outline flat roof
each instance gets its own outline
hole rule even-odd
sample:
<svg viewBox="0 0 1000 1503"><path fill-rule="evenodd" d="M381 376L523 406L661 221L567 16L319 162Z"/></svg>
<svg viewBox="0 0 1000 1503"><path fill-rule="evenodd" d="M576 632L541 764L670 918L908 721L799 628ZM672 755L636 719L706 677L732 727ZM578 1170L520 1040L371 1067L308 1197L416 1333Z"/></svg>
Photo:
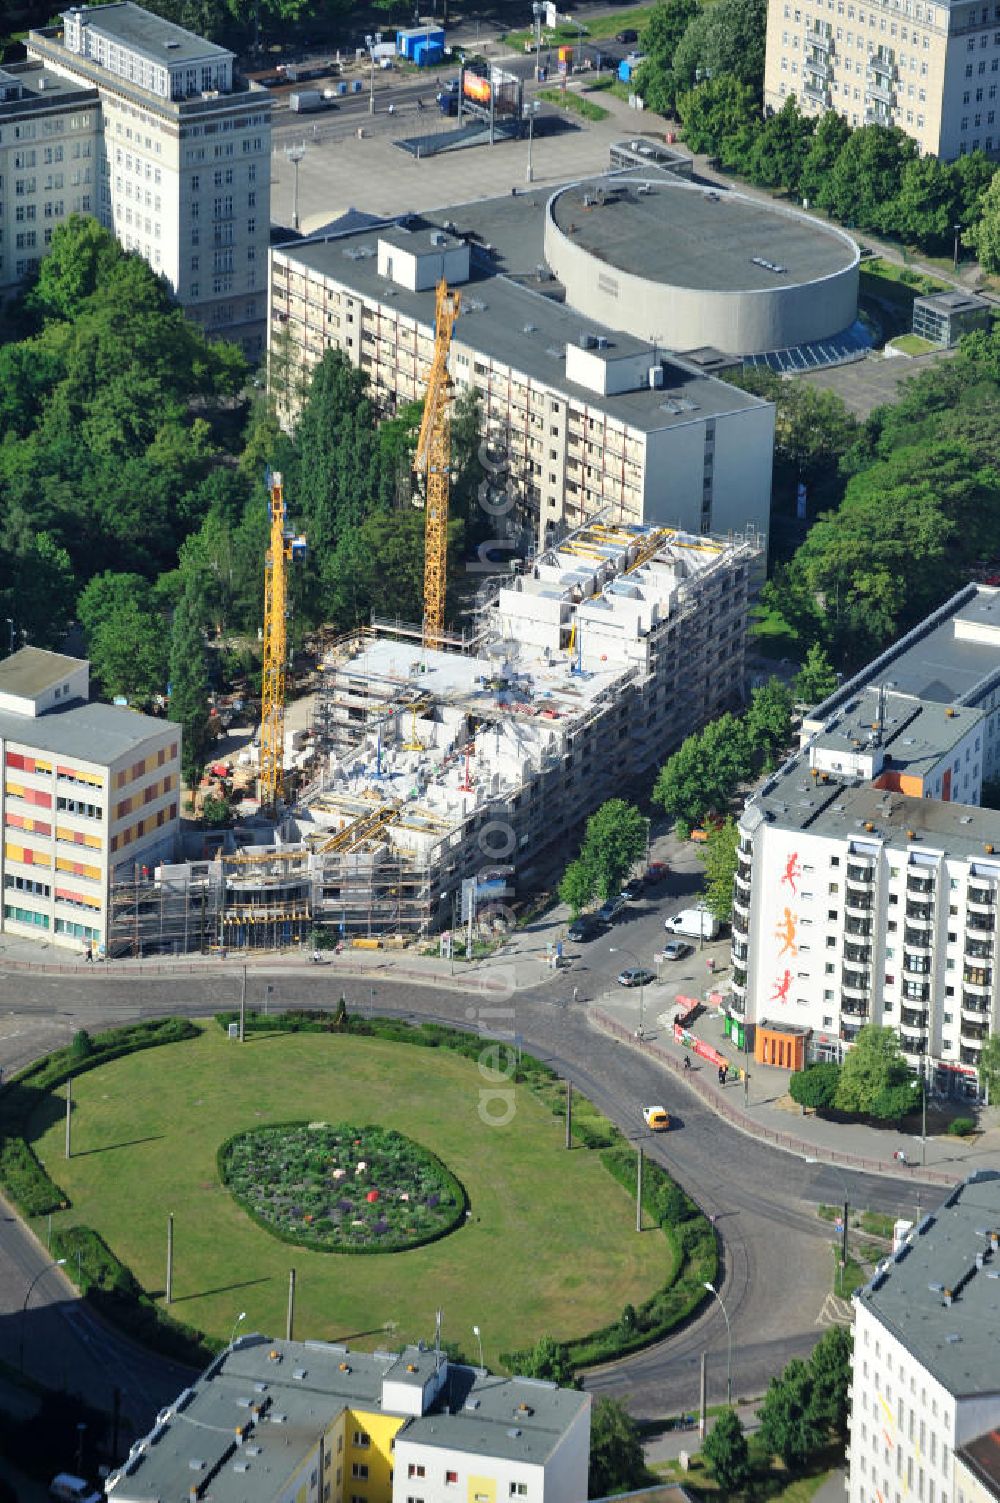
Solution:
<svg viewBox="0 0 1000 1503"><path fill-rule="evenodd" d="M558 228L578 245L614 268L666 285L721 292L774 291L827 278L858 263L859 248L846 233L808 217L723 189L698 186L660 175L650 182L649 192L636 193L639 180L633 175L630 183L599 177L555 191L549 209Z"/></svg>
<svg viewBox="0 0 1000 1503"><path fill-rule="evenodd" d="M2 72L5 82L17 82L24 91L19 99L0 101L0 120L23 114L49 108L59 102L79 104L86 100L98 103L99 96L96 86L67 78L45 67L36 60L3 65Z"/></svg>
<svg viewBox="0 0 1000 1503"><path fill-rule="evenodd" d="M482 246L473 241L469 281L461 285L462 311L454 331L454 341L601 411L639 431L652 432L763 405L760 398L686 366L682 361L655 351L665 370L664 389L643 388L609 397L565 378L566 344L578 344L582 332L607 339L607 357L648 350L652 364L653 346L602 325L502 273ZM351 289L358 296L394 308L432 332L435 324L435 291L412 292L378 274L377 243L386 237L386 225L276 246L273 251L295 265ZM490 204L477 206L475 217L458 207L410 221L418 228L456 225L456 233L467 235L472 223L490 223ZM541 205L536 203L538 244L541 239ZM492 202L493 215L500 204L513 205L516 201L509 198ZM510 256L524 268L524 248ZM693 405L674 412L678 397Z"/></svg>
<svg viewBox="0 0 1000 1503"><path fill-rule="evenodd" d="M76 7L62 15L82 13L86 24L123 45L155 61L174 65L207 58L233 58L233 52L204 39L187 29L141 8L130 0L117 0L112 4Z"/></svg>
<svg viewBox="0 0 1000 1503"><path fill-rule="evenodd" d="M983 718L982 711L965 706L959 708L932 701L922 701L889 690L882 698L875 686L866 686L858 697L848 701L832 723L816 734L813 745L826 750L854 753L879 737L885 751L885 770L920 773L930 771L969 731L972 725Z"/></svg>
<svg viewBox="0 0 1000 1503"><path fill-rule="evenodd" d="M956 1451L956 1458L963 1462L968 1469L994 1498L1000 1498L1000 1429L994 1429L968 1442Z"/></svg>
<svg viewBox="0 0 1000 1503"><path fill-rule="evenodd" d="M949 312L990 310L995 312L994 305L987 300L972 293L958 291L947 291L920 296L914 300L915 304Z"/></svg>
<svg viewBox="0 0 1000 1503"><path fill-rule="evenodd" d="M7 693L26 698L34 698L84 666L90 667L88 661L32 647L27 645L0 662L0 693Z"/></svg>
<svg viewBox="0 0 1000 1503"><path fill-rule="evenodd" d="M0 711L0 740L100 764L111 764L152 737L170 732L180 735L180 726L173 722L107 704L75 702L62 709L53 709L34 717Z"/></svg>
<svg viewBox="0 0 1000 1503"><path fill-rule="evenodd" d="M397 1446L403 1441L542 1466L588 1400L588 1396L578 1391L531 1380L498 1377L466 1368L457 1370L458 1382L449 1382L448 1393L453 1413L446 1417L434 1412L410 1420L397 1438Z"/></svg>
<svg viewBox="0 0 1000 1503"><path fill-rule="evenodd" d="M894 1258L855 1297L952 1396L965 1398L1000 1393L1000 1364L997 1360L997 1331L1000 1327L1000 1258L989 1234L1000 1235L1000 1173L981 1170L956 1188L941 1207L918 1224ZM984 1265L977 1268L977 1256L983 1256Z"/></svg>

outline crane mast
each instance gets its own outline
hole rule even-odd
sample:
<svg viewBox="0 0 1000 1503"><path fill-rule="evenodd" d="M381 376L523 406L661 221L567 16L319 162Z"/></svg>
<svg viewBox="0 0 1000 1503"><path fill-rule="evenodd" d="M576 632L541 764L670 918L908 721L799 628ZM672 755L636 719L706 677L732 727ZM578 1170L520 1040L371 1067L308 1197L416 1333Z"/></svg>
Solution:
<svg viewBox="0 0 1000 1503"><path fill-rule="evenodd" d="M443 277L436 288L436 326L434 352L425 390L425 403L415 458L415 468L426 477L425 505L424 644L436 648L443 639L446 594L448 525L451 455L450 412L451 382L448 372L448 358L454 324L459 314L461 299L460 292L450 289Z"/></svg>
<svg viewBox="0 0 1000 1503"><path fill-rule="evenodd" d="M260 771L260 802L262 807L276 813L283 783L284 729L287 647L287 562L300 562L305 558L306 542L303 536L296 536L287 528L282 476L278 471L268 475L270 542L265 562L265 574Z"/></svg>

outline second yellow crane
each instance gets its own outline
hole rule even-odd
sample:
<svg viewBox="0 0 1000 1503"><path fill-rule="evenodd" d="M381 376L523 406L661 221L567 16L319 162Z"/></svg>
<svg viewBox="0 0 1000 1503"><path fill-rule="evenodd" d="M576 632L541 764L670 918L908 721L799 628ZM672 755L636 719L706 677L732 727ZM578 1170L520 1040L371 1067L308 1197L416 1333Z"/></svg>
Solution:
<svg viewBox="0 0 1000 1503"><path fill-rule="evenodd" d="M448 372L448 359L453 329L460 311L461 297L442 277L436 288L436 327L433 359L426 385L424 409L415 457L415 469L426 476L425 512L424 616L423 631L425 646L438 647L444 636L451 454L450 414L451 382Z"/></svg>

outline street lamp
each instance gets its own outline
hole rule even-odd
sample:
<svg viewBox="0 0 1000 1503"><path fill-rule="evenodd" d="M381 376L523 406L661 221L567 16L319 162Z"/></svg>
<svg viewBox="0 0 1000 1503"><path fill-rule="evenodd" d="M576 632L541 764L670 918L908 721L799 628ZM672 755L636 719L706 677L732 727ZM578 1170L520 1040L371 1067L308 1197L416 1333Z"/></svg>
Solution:
<svg viewBox="0 0 1000 1503"><path fill-rule="evenodd" d="M961 230L962 226L959 224L954 224L954 269L957 271L959 261L960 249Z"/></svg>
<svg viewBox="0 0 1000 1503"><path fill-rule="evenodd" d="M477 1325L473 1325L473 1332L477 1339L479 1352L479 1365L481 1370L484 1370L483 1352L481 1334L481 1328Z"/></svg>
<svg viewBox="0 0 1000 1503"><path fill-rule="evenodd" d="M919 1086L921 1092L921 1166L926 1167L926 1083L925 1062L926 1057L923 1053L920 1057L920 1062L918 1079L913 1082L914 1089Z"/></svg>
<svg viewBox="0 0 1000 1503"><path fill-rule="evenodd" d="M843 1298L844 1282L848 1253L849 1192L847 1182L836 1164L830 1164L824 1167L830 1167L836 1174L841 1184L843 1195L843 1223L840 1265L841 1269L840 1292ZM814 1157L805 1157L804 1162L809 1165L823 1167L820 1160Z"/></svg>
<svg viewBox="0 0 1000 1503"><path fill-rule="evenodd" d="M726 1323L728 1343L727 1376L727 1404L732 1408L732 1335L730 1322L726 1308L718 1289L710 1281L704 1281L704 1288L716 1298L722 1310Z"/></svg>
<svg viewBox="0 0 1000 1503"><path fill-rule="evenodd" d="M288 160L292 165L294 170L293 185L293 227L295 231L299 229L298 194L298 173L299 165L305 154L305 147L303 142L286 148L285 153Z"/></svg>
<svg viewBox="0 0 1000 1503"><path fill-rule="evenodd" d="M617 947L609 947L609 953L614 954L622 952L631 957L635 964L640 977L639 990L639 1022L637 1036L640 1042L644 1039L644 982L643 978L645 970L633 951L627 947L619 946Z"/></svg>
<svg viewBox="0 0 1000 1503"><path fill-rule="evenodd" d="M229 1344L230 1349L233 1346L236 1336L237 1329L246 1318L246 1311L239 1313L235 1321L233 1326Z"/></svg>
<svg viewBox="0 0 1000 1503"><path fill-rule="evenodd" d="M61 1258L47 1264L33 1277L28 1286L22 1307L19 1342L19 1370L23 1375L24 1369L24 1339L27 1307L35 1286L43 1276L53 1268L65 1266L67 1258Z"/></svg>
<svg viewBox="0 0 1000 1503"><path fill-rule="evenodd" d="M535 81L538 82L540 77L540 48L542 19L545 13L545 5L538 0L534 0L532 8L535 28Z"/></svg>
<svg viewBox="0 0 1000 1503"><path fill-rule="evenodd" d="M366 35L365 41L370 55L370 84L369 107L369 114L373 115L375 111L374 92L375 61L373 48L375 44L375 37L371 35Z"/></svg>
<svg viewBox="0 0 1000 1503"><path fill-rule="evenodd" d="M540 107L539 101L532 101L528 107L528 153L526 173L526 180L529 185L533 182L532 148L534 119Z"/></svg>

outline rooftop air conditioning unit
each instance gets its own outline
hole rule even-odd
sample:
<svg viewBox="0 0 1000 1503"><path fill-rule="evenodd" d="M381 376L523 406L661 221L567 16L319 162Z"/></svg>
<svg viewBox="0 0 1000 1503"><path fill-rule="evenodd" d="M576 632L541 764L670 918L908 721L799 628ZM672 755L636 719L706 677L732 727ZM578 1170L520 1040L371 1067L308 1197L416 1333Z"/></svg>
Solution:
<svg viewBox="0 0 1000 1503"><path fill-rule="evenodd" d="M664 371L662 365L657 365L650 368L648 372L648 381L650 389L661 389L664 384Z"/></svg>

